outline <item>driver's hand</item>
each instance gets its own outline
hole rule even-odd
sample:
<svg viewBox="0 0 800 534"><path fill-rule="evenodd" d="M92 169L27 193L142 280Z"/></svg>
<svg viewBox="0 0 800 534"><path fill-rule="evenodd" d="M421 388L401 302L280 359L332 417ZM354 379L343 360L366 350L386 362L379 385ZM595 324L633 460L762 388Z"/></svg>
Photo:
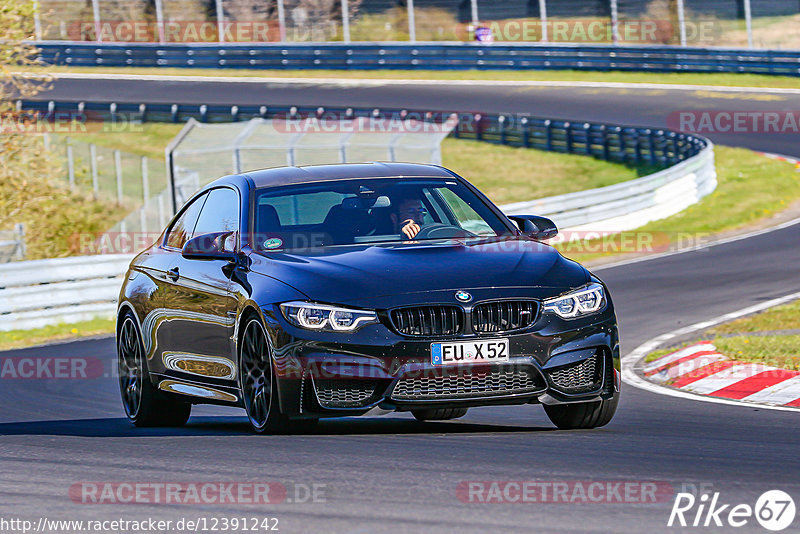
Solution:
<svg viewBox="0 0 800 534"><path fill-rule="evenodd" d="M408 239L413 239L417 235L420 230L420 226L412 219L406 219L403 223L402 229L401 230L403 234L407 236Z"/></svg>

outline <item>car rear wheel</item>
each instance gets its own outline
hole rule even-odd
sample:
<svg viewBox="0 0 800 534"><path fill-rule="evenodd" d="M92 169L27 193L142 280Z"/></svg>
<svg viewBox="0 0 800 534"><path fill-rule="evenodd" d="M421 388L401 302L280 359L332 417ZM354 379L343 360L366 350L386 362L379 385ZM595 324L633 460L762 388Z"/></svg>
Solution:
<svg viewBox="0 0 800 534"><path fill-rule="evenodd" d="M468 408L440 408L436 409L412 410L412 413L415 418L420 421L439 420L449 420L462 417L467 414Z"/></svg>
<svg viewBox="0 0 800 534"><path fill-rule="evenodd" d="M619 398L619 392L612 397L604 400L582 403L554 405L544 405L545 412L553 423L560 429L588 429L601 427L609 423L615 414Z"/></svg>
<svg viewBox="0 0 800 534"><path fill-rule="evenodd" d="M169 396L155 388L150 378L141 337L132 313L128 311L123 317L118 336L118 374L121 397L127 417L135 425L141 427L151 427L182 426L188 420L191 410L191 404Z"/></svg>
<svg viewBox="0 0 800 534"><path fill-rule="evenodd" d="M245 408L252 428L257 433L275 432L285 426L279 410L272 363L271 349L267 337L266 331L260 320L254 317L247 320L243 331L240 349L239 383Z"/></svg>

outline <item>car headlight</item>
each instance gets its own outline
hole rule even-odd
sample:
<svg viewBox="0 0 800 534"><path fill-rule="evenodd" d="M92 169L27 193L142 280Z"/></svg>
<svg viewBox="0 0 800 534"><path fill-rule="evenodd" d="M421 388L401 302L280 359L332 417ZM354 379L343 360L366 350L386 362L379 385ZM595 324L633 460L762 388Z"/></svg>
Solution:
<svg viewBox="0 0 800 534"><path fill-rule="evenodd" d="M281 304L280 308L285 318L291 323L296 326L312 330L343 332L353 332L367 324L378 322L376 312L368 310L357 310L322 304L295 301Z"/></svg>
<svg viewBox="0 0 800 534"><path fill-rule="evenodd" d="M588 315L599 311L604 305L606 300L603 286L595 282L584 288L568 293L559 297L544 301L543 306L543 311L553 313L563 318L573 318Z"/></svg>

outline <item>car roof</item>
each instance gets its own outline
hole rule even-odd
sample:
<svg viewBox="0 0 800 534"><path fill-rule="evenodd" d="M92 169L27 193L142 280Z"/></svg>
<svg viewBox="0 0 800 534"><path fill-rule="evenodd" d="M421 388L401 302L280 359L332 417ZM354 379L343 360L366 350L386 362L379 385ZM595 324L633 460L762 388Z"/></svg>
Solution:
<svg viewBox="0 0 800 534"><path fill-rule="evenodd" d="M268 187L363 178L394 178L417 177L430 177L457 178L454 174L442 167L434 165L407 163L389 163L371 162L369 163L351 163L286 167L273 168L246 172L242 174L253 181L254 187Z"/></svg>

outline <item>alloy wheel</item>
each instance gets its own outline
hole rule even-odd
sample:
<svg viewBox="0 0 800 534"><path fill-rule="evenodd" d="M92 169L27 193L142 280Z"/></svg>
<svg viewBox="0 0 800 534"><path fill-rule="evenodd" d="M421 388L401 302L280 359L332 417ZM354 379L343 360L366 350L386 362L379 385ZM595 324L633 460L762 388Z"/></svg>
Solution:
<svg viewBox="0 0 800 534"><path fill-rule="evenodd" d="M252 426L257 430L262 430L266 427L269 420L272 395L272 379L270 355L265 329L257 319L251 319L247 324L242 338L240 364L240 383L245 407Z"/></svg>
<svg viewBox="0 0 800 534"><path fill-rule="evenodd" d="M120 331L118 343L118 373L120 390L124 407L128 416L133 419L137 416L141 405L143 372L142 351L138 338L137 331L132 319L128 316L124 321Z"/></svg>

